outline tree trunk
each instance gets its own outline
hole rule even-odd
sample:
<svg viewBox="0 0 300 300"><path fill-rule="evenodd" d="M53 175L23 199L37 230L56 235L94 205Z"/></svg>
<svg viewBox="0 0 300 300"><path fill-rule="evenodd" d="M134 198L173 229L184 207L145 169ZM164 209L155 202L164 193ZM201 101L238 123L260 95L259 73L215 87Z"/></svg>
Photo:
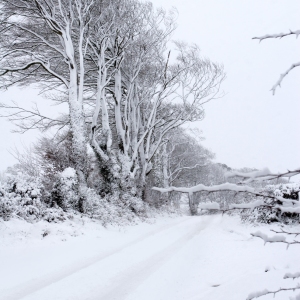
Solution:
<svg viewBox="0 0 300 300"><path fill-rule="evenodd" d="M193 195L193 193L189 193L188 196L189 200L189 204L191 215L193 216L197 214L197 208L194 202Z"/></svg>
<svg viewBox="0 0 300 300"><path fill-rule="evenodd" d="M87 148L85 122L83 110L82 103L78 98L77 85L77 73L74 68L70 73L69 101L70 119L70 126L72 134L72 152L73 158L75 162L75 168L77 173L79 186L79 208L82 213L83 211L83 205L86 198L87 180Z"/></svg>
<svg viewBox="0 0 300 300"><path fill-rule="evenodd" d="M167 150L167 146L165 143L162 148L162 159L163 177L163 187L165 188L169 188L169 183L168 166L168 159ZM167 204L170 204L170 197L169 193L164 193L165 200Z"/></svg>

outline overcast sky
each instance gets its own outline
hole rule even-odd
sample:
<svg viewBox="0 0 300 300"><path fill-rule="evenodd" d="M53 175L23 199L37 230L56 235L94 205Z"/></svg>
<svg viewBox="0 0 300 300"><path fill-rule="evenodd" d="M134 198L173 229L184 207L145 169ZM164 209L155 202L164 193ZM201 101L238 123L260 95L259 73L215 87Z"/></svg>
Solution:
<svg viewBox="0 0 300 300"><path fill-rule="evenodd" d="M300 29L299 19L300 7L300 0L153 0L154 5L166 8L176 7L178 11L178 26L173 38L200 45L203 55L213 60L224 64L227 77L221 88L227 94L221 99L216 100L206 105L206 118L196 125L202 130L205 138L204 145L216 153L217 161L235 168L246 167L262 168L267 166L274 171L282 171L299 167L300 151L300 68L293 70L283 82L282 88L277 90L275 96L269 91L280 75L293 63L300 61L300 40L292 36L277 40L270 39L259 43L251 38L269 33L277 33ZM23 144L28 145L38 134L34 132L21 135L9 133L13 127L6 121L0 118L0 171L15 162L8 150L15 146L21 149ZM38 99L36 91L27 89L23 90L14 89L4 93L0 93L1 102L13 99L24 103L36 99L45 111L49 110L42 99ZM52 112L56 109L51 107Z"/></svg>

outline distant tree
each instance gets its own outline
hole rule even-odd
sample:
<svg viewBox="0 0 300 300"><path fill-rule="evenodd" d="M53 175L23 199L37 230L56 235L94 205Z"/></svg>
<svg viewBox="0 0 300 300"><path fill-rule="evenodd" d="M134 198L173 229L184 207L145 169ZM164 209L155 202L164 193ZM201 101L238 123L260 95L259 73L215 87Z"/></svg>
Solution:
<svg viewBox="0 0 300 300"><path fill-rule="evenodd" d="M151 171L150 176L155 181L154 185L167 188L175 184L178 185L193 185L195 181L199 180L206 175L208 167L211 165L211 160L214 156L214 154L200 144L189 132L189 131L182 128L174 128L169 134L165 136L164 141L155 156L155 159L153 167L153 171ZM169 203L173 202L176 206L179 199L177 193L169 193L161 199L164 203ZM156 196L152 194L148 196L150 199Z"/></svg>

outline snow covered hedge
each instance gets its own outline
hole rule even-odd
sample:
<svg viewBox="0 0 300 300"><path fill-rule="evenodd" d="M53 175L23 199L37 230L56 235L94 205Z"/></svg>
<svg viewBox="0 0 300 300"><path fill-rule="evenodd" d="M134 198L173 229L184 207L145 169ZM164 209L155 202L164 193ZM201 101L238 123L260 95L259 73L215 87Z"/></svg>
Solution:
<svg viewBox="0 0 300 300"><path fill-rule="evenodd" d="M244 221L245 220L252 222L270 223L275 222L280 222L285 224L289 224L299 222L299 213L293 211L300 205L299 201L299 197L300 183L286 183L288 184L269 185L265 186L262 190L263 193L271 196L275 196L279 198L274 204L272 199L264 201L268 203L273 206L272 208L262 207L257 207L252 210L246 210L242 212L241 217Z"/></svg>
<svg viewBox="0 0 300 300"><path fill-rule="evenodd" d="M43 173L40 177L31 176L23 172L6 173L0 182L0 218L6 221L12 218L19 218L31 222L36 222L43 219L49 222L61 222L73 217L74 214L78 214L78 205L79 199L77 186L78 182L75 170L69 167L63 171L56 174L52 190L48 191L43 184ZM126 224L134 222L139 218L146 218L149 207L140 199L128 194L121 195L116 193L102 197L93 189L87 189L87 200L84 205L84 214L92 218L99 219L104 225L111 224Z"/></svg>

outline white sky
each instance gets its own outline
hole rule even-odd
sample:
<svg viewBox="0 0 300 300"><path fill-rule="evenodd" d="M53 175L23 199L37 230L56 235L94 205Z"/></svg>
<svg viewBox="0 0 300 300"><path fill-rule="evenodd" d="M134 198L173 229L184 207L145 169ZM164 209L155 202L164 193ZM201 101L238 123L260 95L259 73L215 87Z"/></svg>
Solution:
<svg viewBox="0 0 300 300"><path fill-rule="evenodd" d="M300 61L300 53L299 49L300 37L297 41L293 36L278 40L269 39L259 43L251 38L269 33L277 33L300 29L299 19L300 7L300 0L153 0L154 5L166 8L176 7L179 13L177 22L178 26L173 38L200 45L203 55L213 60L224 64L227 77L222 87L227 96L206 105L206 118L198 124L206 140L202 143L216 153L218 161L235 168L246 167L262 168L267 166L274 171L283 171L288 168L292 169L300 166L300 140L298 132L300 127L300 68L294 69L283 82L282 88L278 89L274 97L269 90L278 79L280 74L286 70L291 64ZM0 118L0 171L15 162L8 150L15 146L19 148L32 142L37 134L34 132L21 135L9 133L13 126L4 120ZM12 99L25 103L38 99L36 91L14 89L4 93L0 93L0 101L7 101ZM48 111L43 99L37 101ZM51 108L52 113L57 108Z"/></svg>

